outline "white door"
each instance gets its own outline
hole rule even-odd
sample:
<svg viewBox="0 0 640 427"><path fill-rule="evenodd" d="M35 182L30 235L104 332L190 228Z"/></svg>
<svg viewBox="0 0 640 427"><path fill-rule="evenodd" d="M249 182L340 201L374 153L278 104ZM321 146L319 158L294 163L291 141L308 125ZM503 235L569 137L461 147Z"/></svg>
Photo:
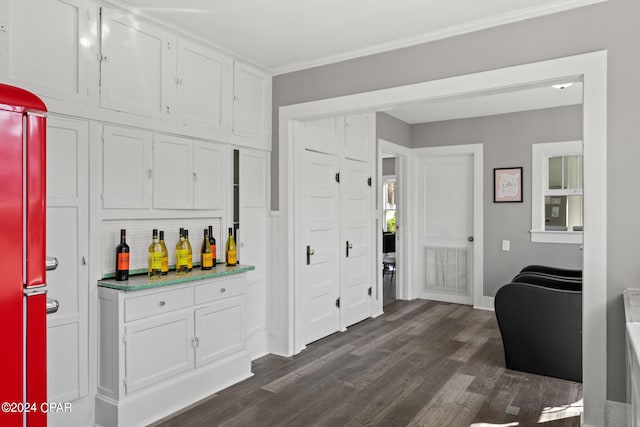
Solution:
<svg viewBox="0 0 640 427"><path fill-rule="evenodd" d="M304 318L304 343L308 343L333 333L339 329L339 313L336 301L339 295L339 254L344 253L339 249L339 185L334 177L339 170L338 156L305 150L302 153L301 176L301 203L300 207L303 237L306 263L302 266L302 276L297 290L302 294L303 298L301 314Z"/></svg>
<svg viewBox="0 0 640 427"><path fill-rule="evenodd" d="M418 150L416 161L417 194L415 198L416 210L416 246L414 250L414 259L416 283L416 295L420 298L430 299L470 305L474 303L473 286L477 267L474 262L477 258L474 254L475 245L483 244L474 240L474 154L457 148L442 148Z"/></svg>
<svg viewBox="0 0 640 427"><path fill-rule="evenodd" d="M340 255L342 261L340 279L341 325L343 329L371 316L371 297L368 290L372 288L371 265L372 256L371 247L373 243L371 233L371 216L372 189L369 185L368 180L371 176L370 163L347 159L342 159L340 173L340 220L342 241L340 242L343 246Z"/></svg>
<svg viewBox="0 0 640 427"><path fill-rule="evenodd" d="M87 425L91 423L93 402L89 397L89 366L88 269L87 261L88 247L88 126L86 122L48 116L47 124L47 255L56 257L60 263L57 270L47 272L48 298L57 299L60 305L58 312L47 316L48 331L47 350L48 370L47 374L48 402L71 402L74 409L72 413L49 413L49 426Z"/></svg>

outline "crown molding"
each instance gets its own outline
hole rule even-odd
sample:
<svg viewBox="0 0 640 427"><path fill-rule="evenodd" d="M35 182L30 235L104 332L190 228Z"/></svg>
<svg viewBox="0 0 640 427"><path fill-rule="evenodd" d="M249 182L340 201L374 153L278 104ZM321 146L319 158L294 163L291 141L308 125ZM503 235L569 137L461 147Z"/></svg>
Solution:
<svg viewBox="0 0 640 427"><path fill-rule="evenodd" d="M398 39L390 42L375 45L347 52L306 61L292 63L281 67L276 67L271 70L274 76L331 64L357 58L404 48L465 34L507 24L557 13L602 2L609 0L566 0L556 3L538 6L501 14L459 25L452 26L410 37Z"/></svg>

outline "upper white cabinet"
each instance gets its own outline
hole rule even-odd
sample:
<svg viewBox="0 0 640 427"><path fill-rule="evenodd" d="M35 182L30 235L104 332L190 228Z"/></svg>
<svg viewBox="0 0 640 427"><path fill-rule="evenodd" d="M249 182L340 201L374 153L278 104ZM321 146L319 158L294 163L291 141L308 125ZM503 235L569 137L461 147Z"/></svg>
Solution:
<svg viewBox="0 0 640 427"><path fill-rule="evenodd" d="M19 0L1 0L0 8L0 81L28 89L40 95L74 102L87 103L88 97L87 68L87 60L96 45L96 37L90 33L90 27L96 26L96 9L86 0L51 0L38 2Z"/></svg>
<svg viewBox="0 0 640 427"><path fill-rule="evenodd" d="M257 148L270 149L269 139L271 114L271 77L257 69L235 61L234 66L234 97L233 134L244 139L243 144ZM246 141L247 138L256 142Z"/></svg>
<svg viewBox="0 0 640 427"><path fill-rule="evenodd" d="M223 144L198 141L194 141L194 209L223 210L225 205L225 148Z"/></svg>
<svg viewBox="0 0 640 427"><path fill-rule="evenodd" d="M231 114L231 102L232 62L230 58L217 53L200 45L180 38L178 42L176 80L176 113L179 122L185 125L199 125L220 132L229 131Z"/></svg>
<svg viewBox="0 0 640 427"><path fill-rule="evenodd" d="M218 143L194 141L187 139L155 134L153 146L153 167L154 171L153 186L153 207L159 209L224 209L224 146Z"/></svg>
<svg viewBox="0 0 640 427"><path fill-rule="evenodd" d="M175 37L169 33L140 21L131 16L120 13L107 8L101 8L101 84L100 105L105 108L164 119L171 110L169 101L173 88L170 79L165 74L175 66Z"/></svg>
<svg viewBox="0 0 640 427"><path fill-rule="evenodd" d="M103 208L112 208L147 209L151 207L152 147L152 134L149 132L111 126L104 126L103 135Z"/></svg>

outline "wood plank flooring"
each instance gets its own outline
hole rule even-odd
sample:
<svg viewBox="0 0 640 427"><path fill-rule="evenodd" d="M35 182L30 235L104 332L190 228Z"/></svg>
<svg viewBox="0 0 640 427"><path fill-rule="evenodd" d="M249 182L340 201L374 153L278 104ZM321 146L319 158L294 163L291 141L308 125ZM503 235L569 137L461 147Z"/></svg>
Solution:
<svg viewBox="0 0 640 427"><path fill-rule="evenodd" d="M417 300L412 301L397 301L385 307L385 315L359 323L342 332L310 344L306 350L291 358L268 355L253 362L253 377L226 389L170 417L153 424L157 427L216 426L462 426L486 427L494 425L509 426L580 426L582 384L505 369L502 344L494 312L474 310L470 307L433 301Z"/></svg>

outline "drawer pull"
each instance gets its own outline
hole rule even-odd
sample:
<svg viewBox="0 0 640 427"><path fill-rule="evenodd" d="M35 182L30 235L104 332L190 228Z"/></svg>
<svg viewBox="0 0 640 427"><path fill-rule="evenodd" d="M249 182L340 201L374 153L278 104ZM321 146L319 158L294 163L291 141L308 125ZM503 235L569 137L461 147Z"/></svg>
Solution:
<svg viewBox="0 0 640 427"><path fill-rule="evenodd" d="M160 301L159 304L159 306L163 307L164 305L165 307L166 302L164 301Z"/></svg>
<svg viewBox="0 0 640 427"><path fill-rule="evenodd" d="M221 288L220 291L222 293L226 292L226 289L225 288Z"/></svg>

